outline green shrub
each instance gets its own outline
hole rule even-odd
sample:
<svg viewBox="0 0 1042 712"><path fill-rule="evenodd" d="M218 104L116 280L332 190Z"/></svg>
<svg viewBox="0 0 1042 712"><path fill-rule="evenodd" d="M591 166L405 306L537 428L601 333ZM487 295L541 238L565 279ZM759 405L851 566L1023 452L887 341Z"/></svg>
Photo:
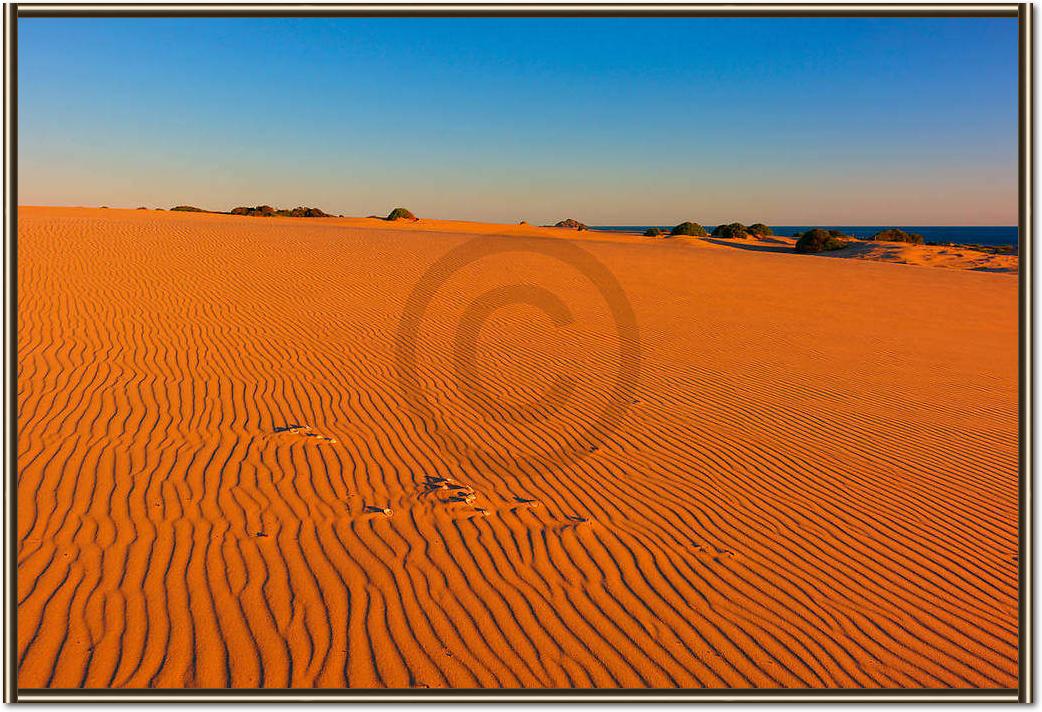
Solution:
<svg viewBox="0 0 1042 712"><path fill-rule="evenodd" d="M774 235L773 230L768 226L762 223L754 223L748 227L748 233L759 236L770 236Z"/></svg>
<svg viewBox="0 0 1042 712"><path fill-rule="evenodd" d="M588 229L588 226L572 218L569 218L555 223L554 227L563 228L567 228L579 230L584 230Z"/></svg>
<svg viewBox="0 0 1042 712"><path fill-rule="evenodd" d="M182 205L171 208L172 211L195 212L208 212L204 210L193 206Z"/></svg>
<svg viewBox="0 0 1042 712"><path fill-rule="evenodd" d="M290 217L332 217L332 216L317 208L301 206L290 210L278 210L277 214L281 216Z"/></svg>
<svg viewBox="0 0 1042 712"><path fill-rule="evenodd" d="M744 239L749 237L749 229L741 223L736 222L717 226L711 234L716 237L728 239Z"/></svg>
<svg viewBox="0 0 1042 712"><path fill-rule="evenodd" d="M922 235L915 233L910 233L900 229L894 228L882 230L868 239L876 241L905 242L918 245L924 244L924 239Z"/></svg>
<svg viewBox="0 0 1042 712"><path fill-rule="evenodd" d="M846 247L849 243L832 233L837 232L818 228L814 228L803 233L794 246L797 253L814 253L826 251L832 251Z"/></svg>
<svg viewBox="0 0 1042 712"><path fill-rule="evenodd" d="M704 237L709 235L703 226L697 223L688 221L677 225L672 229L670 234L673 236L691 236Z"/></svg>
<svg viewBox="0 0 1042 712"><path fill-rule="evenodd" d="M649 227L643 234L644 236L651 237L657 237L661 236L663 231L658 228L654 227Z"/></svg>
<svg viewBox="0 0 1042 712"><path fill-rule="evenodd" d="M271 206L265 205L250 207L241 206L232 209L229 214L236 215L266 217L280 216L285 217L334 217L317 208L303 207L298 207L291 210L281 209L276 209Z"/></svg>
<svg viewBox="0 0 1042 712"><path fill-rule="evenodd" d="M407 209L398 207L398 208L393 209L385 219L389 221L402 220L407 220L416 221L417 219L413 213Z"/></svg>

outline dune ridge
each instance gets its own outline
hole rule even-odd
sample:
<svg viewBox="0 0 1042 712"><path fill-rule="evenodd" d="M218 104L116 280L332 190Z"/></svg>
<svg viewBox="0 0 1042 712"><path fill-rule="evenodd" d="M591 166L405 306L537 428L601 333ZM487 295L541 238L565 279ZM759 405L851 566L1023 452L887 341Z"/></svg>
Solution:
<svg viewBox="0 0 1042 712"><path fill-rule="evenodd" d="M283 220L151 211L25 208L19 210L18 666L21 687L1016 687L1017 677L1017 276L744 250L704 241L660 240L533 227L324 218ZM609 391L618 347L613 324L596 290L539 248L547 237L573 240L607 266L623 286L641 326L641 373L619 428L585 437L588 418ZM530 252L490 258L465 268L438 293L423 324L417 379L436 408L417 414L394 373L396 330L410 289L433 261L473 236L515 242ZM560 328L531 306L496 310L476 336L481 392L464 392L452 349L459 321L475 298L499 286L540 283L568 304L574 321ZM555 374L568 380L571 395L560 410L543 412L538 404ZM547 465L532 455L574 450L586 454Z"/></svg>

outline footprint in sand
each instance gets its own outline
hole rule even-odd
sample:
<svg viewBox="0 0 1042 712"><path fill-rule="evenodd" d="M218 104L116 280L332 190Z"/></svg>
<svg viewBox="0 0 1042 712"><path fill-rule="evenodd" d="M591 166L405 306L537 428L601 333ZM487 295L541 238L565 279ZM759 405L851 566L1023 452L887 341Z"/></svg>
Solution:
<svg viewBox="0 0 1042 712"><path fill-rule="evenodd" d="M376 505L364 504L363 511L370 514L382 514L387 517L392 516L392 511L390 507L381 507Z"/></svg>
<svg viewBox="0 0 1042 712"><path fill-rule="evenodd" d="M462 485L454 482L444 477L439 476L425 475L422 484L424 489L420 491L423 495L444 490L454 490L467 489Z"/></svg>
<svg viewBox="0 0 1042 712"><path fill-rule="evenodd" d="M513 505L509 507L509 511L515 513L525 510L532 510L543 505L536 499L518 495L510 495L509 500Z"/></svg>
<svg viewBox="0 0 1042 712"><path fill-rule="evenodd" d="M448 496L439 500L443 504L451 504L456 503L473 505L478 496L473 487L439 476L425 475L421 494L428 494L441 491L447 491ZM472 506L473 511L482 516L489 516L489 511L485 508Z"/></svg>
<svg viewBox="0 0 1042 712"><path fill-rule="evenodd" d="M286 433L315 439L320 442L337 443L335 438L326 436L314 431L309 425L303 424L288 424L284 426L278 426L274 428L274 433L279 434Z"/></svg>
<svg viewBox="0 0 1042 712"><path fill-rule="evenodd" d="M457 491L445 500L445 502L460 502L468 504L474 502L477 496L476 493L471 490L462 489Z"/></svg>
<svg viewBox="0 0 1042 712"><path fill-rule="evenodd" d="M444 484L428 480L423 483L424 489L421 490L421 494L429 494L440 491L445 488Z"/></svg>
<svg viewBox="0 0 1042 712"><path fill-rule="evenodd" d="M694 549L697 557L703 560L710 561L719 561L725 559L735 558L736 555L734 551L729 549L718 549L714 547L705 545L696 545Z"/></svg>

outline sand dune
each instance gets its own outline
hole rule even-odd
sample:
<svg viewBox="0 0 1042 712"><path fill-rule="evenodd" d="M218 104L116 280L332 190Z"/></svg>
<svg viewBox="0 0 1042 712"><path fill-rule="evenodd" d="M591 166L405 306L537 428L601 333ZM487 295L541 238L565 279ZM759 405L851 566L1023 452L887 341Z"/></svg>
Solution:
<svg viewBox="0 0 1042 712"><path fill-rule="evenodd" d="M845 248L829 252L815 253L813 257L824 257L836 259L852 259L930 267L1014 274L1019 272L1019 255L989 253L958 245L914 245L909 243L850 240L850 244ZM778 236L771 237L730 240L710 238L703 242L740 249L784 253L791 253L796 242L794 238Z"/></svg>
<svg viewBox="0 0 1042 712"><path fill-rule="evenodd" d="M24 208L19 211L18 665L21 687L1015 687L1017 671L1017 276L741 249L702 240L658 240L530 227L433 222L400 225L365 219L273 219L129 210ZM640 369L617 421L589 425L614 392L619 350L616 323L600 291L546 245L581 246L617 278L639 326ZM424 272L451 250L483 234L476 244L511 249L459 267L431 296L420 321L414 380L399 378L403 312ZM520 297L553 310L556 298L568 308L559 323Z"/></svg>

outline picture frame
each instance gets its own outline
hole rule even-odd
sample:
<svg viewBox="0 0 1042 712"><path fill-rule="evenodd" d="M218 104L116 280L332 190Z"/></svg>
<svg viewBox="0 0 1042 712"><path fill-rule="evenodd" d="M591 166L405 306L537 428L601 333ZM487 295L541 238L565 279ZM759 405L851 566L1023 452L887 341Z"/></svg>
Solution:
<svg viewBox="0 0 1042 712"><path fill-rule="evenodd" d="M144 4L140 5L12 3L5 6L5 288L6 322L5 377L6 407L5 452L5 702L304 702L715 702L726 701L753 702L983 702L1033 702L1033 573L1032 560L1033 509L1032 464L1033 369L1032 365L1033 243L1033 7L1029 4L906 4L884 3L852 4L567 4L283 4L205 5L192 3ZM18 21L28 18L131 18L358 18L391 17L425 18L468 17L501 18L622 18L963 17L1017 17L1019 32L1019 198L1019 485L1020 489L1019 558L1019 685L1012 689L986 690L950 689L504 689L337 689L56 689L19 687L18 678L17 524L18 436L18 190L19 138Z"/></svg>

